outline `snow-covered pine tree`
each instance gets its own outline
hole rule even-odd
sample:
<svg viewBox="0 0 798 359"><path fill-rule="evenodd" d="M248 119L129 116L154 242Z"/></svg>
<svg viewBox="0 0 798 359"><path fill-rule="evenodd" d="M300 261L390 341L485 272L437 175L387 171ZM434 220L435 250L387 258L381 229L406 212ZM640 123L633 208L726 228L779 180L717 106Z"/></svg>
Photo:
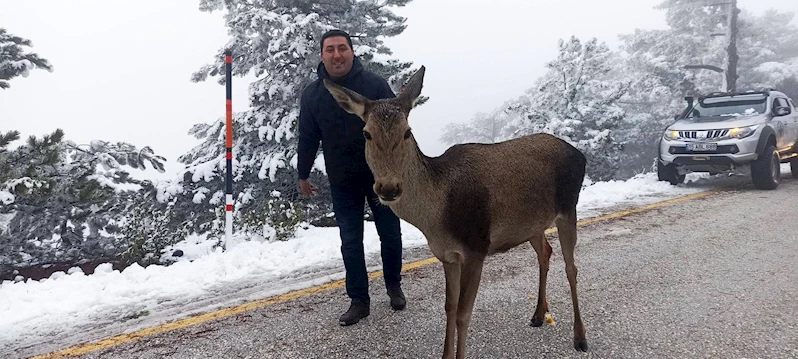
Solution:
<svg viewBox="0 0 798 359"><path fill-rule="evenodd" d="M265 1L201 0L200 9L204 11L226 10L225 17L231 39L226 47L233 51L233 74L240 76L253 73L258 79L250 84L250 110L235 114L234 135L234 160L236 228L272 239L284 239L292 236L298 222L321 220L331 212L328 184L324 176L321 155L310 178L321 187L320 196L309 200L302 199L298 192L296 174L297 121L301 91L316 78L316 69L320 62L320 37L327 30L337 28L349 32L353 38L355 52L366 68L385 77L396 93L414 71L411 63L389 58L390 52L381 38L399 35L405 28L405 19L393 13L391 8L405 5L410 0L333 0L322 2L302 0ZM172 201L177 211L194 215L191 229L200 232L219 229L223 226L224 175L225 171L224 118L211 123L195 125L189 132L203 142L178 159L188 167L181 181L174 183L170 190L161 192L162 200ZM210 76L219 76L218 83L224 83L223 49L219 50L214 63L203 67L193 75L193 81L204 81Z"/></svg>
<svg viewBox="0 0 798 359"><path fill-rule="evenodd" d="M798 28L794 24L794 12L785 13L772 9L759 16L749 15L747 11L743 11L741 15L738 46L740 55L740 77L739 82L745 88L759 89L769 87L783 91L794 100L798 100L798 90L795 85L798 81Z"/></svg>
<svg viewBox="0 0 798 359"><path fill-rule="evenodd" d="M480 112L474 115L471 121L467 123L451 123L445 126L439 140L443 143L447 145L472 142L479 143L495 143L498 136L498 131L502 126L498 122L496 118L488 114Z"/></svg>
<svg viewBox="0 0 798 359"><path fill-rule="evenodd" d="M583 43L575 36L566 41L560 40L558 58L546 64L549 70L525 96L515 102L512 108L520 114L516 122L509 125L517 127L514 136L542 132L550 133L571 143L584 152L588 160L587 167L587 175L593 180L611 180L619 166L619 154L624 145L615 138L615 132L624 117L624 111L617 105L617 101L625 94L628 88L628 83L617 79L613 71L616 60L615 56L606 45L593 38Z"/></svg>
<svg viewBox="0 0 798 359"><path fill-rule="evenodd" d="M187 229L186 223L191 220L175 210L172 204L158 201L157 197L158 189L148 181L140 182L142 188L132 202L134 204L125 208L124 216L120 222L120 237L122 241L120 257L125 265L136 263L142 266L165 263L162 259L169 258L172 253L164 253L165 248L186 239L190 233Z"/></svg>
<svg viewBox="0 0 798 359"><path fill-rule="evenodd" d="M127 211L142 201L138 198L143 182L131 178L125 167L145 170L147 162L162 173L164 157L156 156L149 147L138 149L130 144L95 141L83 146L64 139L64 132L60 129L39 139L32 136L22 145L12 150L7 146L20 137L16 131L0 135L0 273L12 267L43 263L68 262L105 257L114 257L122 252L130 239L120 235L120 227L124 225Z"/></svg>
<svg viewBox="0 0 798 359"><path fill-rule="evenodd" d="M43 69L52 72L53 68L49 61L40 57L35 53L26 53L25 47L32 47L32 41L8 33L6 29L0 27L0 89L6 89L10 87L9 80L18 76L27 77L30 71L37 68Z"/></svg>
<svg viewBox="0 0 798 359"><path fill-rule="evenodd" d="M472 142L479 143L496 143L510 138L517 128L509 126L516 121L518 115L511 102L507 102L495 110L489 113L476 113L468 123L452 123L445 126L441 135L439 141L447 145Z"/></svg>

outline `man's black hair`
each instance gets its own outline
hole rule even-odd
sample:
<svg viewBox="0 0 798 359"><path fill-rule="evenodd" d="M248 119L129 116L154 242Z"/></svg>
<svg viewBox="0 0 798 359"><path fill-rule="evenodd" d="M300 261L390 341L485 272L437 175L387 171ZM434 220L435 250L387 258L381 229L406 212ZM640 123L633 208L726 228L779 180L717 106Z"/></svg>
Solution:
<svg viewBox="0 0 798 359"><path fill-rule="evenodd" d="M324 47L324 43L325 39L331 37L340 36L345 37L347 41L350 48L351 49L353 49L352 42L350 35L346 32L341 30L335 29L327 31L323 34L321 40L320 45L320 49L323 53Z"/></svg>

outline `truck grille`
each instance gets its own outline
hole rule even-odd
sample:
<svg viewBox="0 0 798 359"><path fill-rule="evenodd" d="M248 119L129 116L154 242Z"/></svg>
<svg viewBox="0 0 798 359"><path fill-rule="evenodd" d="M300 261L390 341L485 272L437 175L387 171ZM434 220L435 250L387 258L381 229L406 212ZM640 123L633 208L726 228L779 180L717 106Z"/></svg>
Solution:
<svg viewBox="0 0 798 359"><path fill-rule="evenodd" d="M692 155L701 154L735 154L739 152L739 149L737 145L722 145L717 147L717 150L713 151L704 151L698 152L688 151L685 146L670 146L668 150L669 154L694 154Z"/></svg>
<svg viewBox="0 0 798 359"><path fill-rule="evenodd" d="M717 130L711 130L689 131L679 131L679 137L687 139L716 139L721 138L729 134L729 129L719 129Z"/></svg>

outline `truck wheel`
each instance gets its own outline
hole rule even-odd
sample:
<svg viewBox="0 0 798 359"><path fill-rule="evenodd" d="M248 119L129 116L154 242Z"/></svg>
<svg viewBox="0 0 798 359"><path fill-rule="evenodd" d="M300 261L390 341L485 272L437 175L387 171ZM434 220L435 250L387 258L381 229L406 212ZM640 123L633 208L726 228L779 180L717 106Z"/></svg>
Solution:
<svg viewBox="0 0 798 359"><path fill-rule="evenodd" d="M793 179L794 178L798 178L798 158L794 159L793 158L790 162L790 167Z"/></svg>
<svg viewBox="0 0 798 359"><path fill-rule="evenodd" d="M751 173L754 186L758 189L768 190L772 190L778 187L780 180L780 159L778 153L774 145L768 145L758 159L752 162L751 167Z"/></svg>
<svg viewBox="0 0 798 359"><path fill-rule="evenodd" d="M679 175L678 171L673 164L665 165L658 160L657 165L658 179L661 181L666 181L673 185L677 185L684 182L685 178L685 175Z"/></svg>

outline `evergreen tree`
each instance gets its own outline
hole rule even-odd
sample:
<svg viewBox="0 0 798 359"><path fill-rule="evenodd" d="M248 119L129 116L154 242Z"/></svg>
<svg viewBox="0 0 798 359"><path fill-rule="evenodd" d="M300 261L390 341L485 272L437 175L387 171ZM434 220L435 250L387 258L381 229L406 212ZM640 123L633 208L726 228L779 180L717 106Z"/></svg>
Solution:
<svg viewBox="0 0 798 359"><path fill-rule="evenodd" d="M740 63L741 68L739 81L744 88L761 89L766 87L775 88L784 92L794 100L798 100L798 92L795 88L795 84L798 80L798 34L798 27L793 25L794 13L783 13L772 9L757 17L747 15L747 12L743 11L740 23Z"/></svg>
<svg viewBox="0 0 798 359"><path fill-rule="evenodd" d="M453 123L445 126L439 140L443 143L449 145L471 142L480 143L496 143L510 138L516 128L510 126L515 120L517 113L512 107L510 102L489 113L476 113L469 123Z"/></svg>
<svg viewBox="0 0 798 359"><path fill-rule="evenodd" d="M6 89L10 87L9 80L18 76L27 77L30 70L38 68L47 70L52 72L53 68L49 61L40 57L35 53L26 53L25 47L32 47L31 41L8 33L6 29L0 27L0 89Z"/></svg>
<svg viewBox="0 0 798 359"><path fill-rule="evenodd" d="M241 76L254 72L258 79L249 85L251 110L235 114L233 141L234 160L236 228L260 234L269 239L284 239L292 235L298 222L324 220L331 211L328 183L324 178L323 159L319 157L311 178L322 186L320 196L308 201L301 198L298 192L296 174L297 121L301 91L316 78L316 71L320 61L320 37L327 30L339 28L352 34L355 52L366 68L385 77L396 93L413 72L412 63L389 59L390 51L380 38L399 35L405 28L405 19L392 13L390 7L403 6L410 0L363 1L335 0L323 2L301 0L267 1L201 0L201 11L226 10L225 18L231 39L226 47L233 52L233 74ZM195 214L190 228L199 232L222 229L225 175L224 118L211 123L195 125L189 132L203 142L178 159L188 167L181 179L170 186L170 191L161 190L161 200L173 201L176 212ZM193 75L193 81L203 81L212 76L219 76L218 83L224 83L224 49L220 49L213 64L206 65Z"/></svg>
<svg viewBox="0 0 798 359"><path fill-rule="evenodd" d="M607 180L613 178L619 166L620 154L623 149L623 143L615 138L615 132L626 114L616 103L628 91L628 82L616 80L619 76L616 69L620 60L606 45L593 38L584 43L573 36L567 41L558 41L558 57L545 65L550 70L535 82L535 86L527 90L526 94L507 102L489 114L477 114L468 124L449 124L439 140L446 144L469 142L493 143L533 133L549 133L569 142L581 150L587 156L587 175L594 180Z"/></svg>
<svg viewBox="0 0 798 359"><path fill-rule="evenodd" d="M616 61L615 56L606 45L593 38L583 43L574 36L567 41L560 40L558 57L546 65L549 70L513 107L520 115L512 126L516 126L515 136L541 132L549 133L568 141L584 152L587 158L587 175L594 180L605 180L612 179L619 166L619 155L624 145L615 138L615 132L626 113L616 104L628 89L628 83L614 79L618 76L613 71Z"/></svg>
<svg viewBox="0 0 798 359"><path fill-rule="evenodd" d="M156 156L148 146L140 150L129 144L95 141L84 146L64 139L64 133L60 129L39 139L31 136L26 143L13 150L8 150L8 145L20 137L16 131L0 135L0 269L24 265L117 256L127 246L125 237L120 234L120 227L124 225L126 213L138 203L139 191L148 183L132 179L124 168L145 169L147 162L162 173L164 157Z"/></svg>

